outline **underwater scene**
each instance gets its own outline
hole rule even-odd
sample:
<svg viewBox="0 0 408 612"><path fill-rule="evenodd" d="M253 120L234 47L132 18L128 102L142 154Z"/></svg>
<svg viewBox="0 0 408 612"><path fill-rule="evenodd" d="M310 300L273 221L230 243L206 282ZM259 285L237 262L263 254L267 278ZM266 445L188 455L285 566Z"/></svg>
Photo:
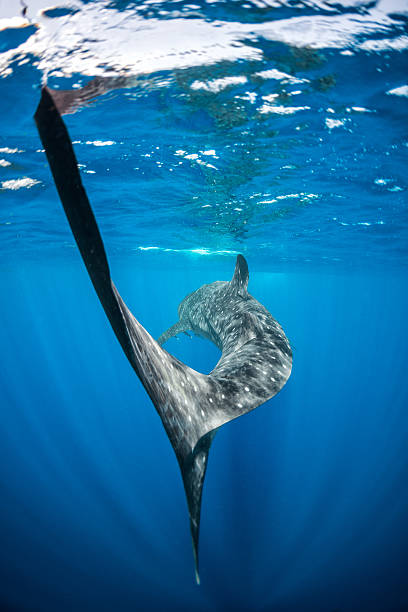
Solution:
<svg viewBox="0 0 408 612"><path fill-rule="evenodd" d="M61 0L0 0L0 349L0 612L404 612L408 610L408 286L408 4L403 0L195 0L187 1Z"/></svg>

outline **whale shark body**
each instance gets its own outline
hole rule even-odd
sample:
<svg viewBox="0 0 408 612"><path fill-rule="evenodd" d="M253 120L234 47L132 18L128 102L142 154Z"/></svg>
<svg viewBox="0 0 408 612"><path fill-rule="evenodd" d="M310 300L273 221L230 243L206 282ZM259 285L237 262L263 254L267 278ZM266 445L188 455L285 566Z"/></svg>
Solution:
<svg viewBox="0 0 408 612"><path fill-rule="evenodd" d="M217 281L203 286L183 299L178 310L179 320L155 341L128 309L112 281L104 247L93 213L81 180L76 159L68 132L49 90L44 86L35 119L61 201L79 249L97 294L123 350L150 397L160 417L174 450L181 470L189 512L197 583L198 581L198 543L202 492L209 451L215 433L220 426L252 410L278 393L291 375L292 352L288 341L280 325L264 307L248 293L248 267L243 255L238 255L232 281ZM170 337L189 330L215 343L222 353L220 360L210 374L205 375L192 369L167 352L162 346Z"/></svg>

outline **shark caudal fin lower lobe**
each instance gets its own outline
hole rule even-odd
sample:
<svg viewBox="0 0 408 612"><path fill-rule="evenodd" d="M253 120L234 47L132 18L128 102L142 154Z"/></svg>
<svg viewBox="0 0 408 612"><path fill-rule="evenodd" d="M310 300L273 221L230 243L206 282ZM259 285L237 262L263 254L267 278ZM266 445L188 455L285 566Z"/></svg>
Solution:
<svg viewBox="0 0 408 612"><path fill-rule="evenodd" d="M203 487L207 466L209 450L216 431L217 430L213 430L201 438L197 444L194 450L181 467L182 474L189 512L193 551L195 567L195 575L197 584L200 584L199 569L199 558L198 553L201 507Z"/></svg>

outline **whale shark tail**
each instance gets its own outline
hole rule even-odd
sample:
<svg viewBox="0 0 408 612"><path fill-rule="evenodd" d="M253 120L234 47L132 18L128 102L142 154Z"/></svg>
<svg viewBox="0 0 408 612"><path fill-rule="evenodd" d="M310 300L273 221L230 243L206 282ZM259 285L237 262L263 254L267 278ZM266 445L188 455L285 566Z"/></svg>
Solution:
<svg viewBox="0 0 408 612"><path fill-rule="evenodd" d="M216 429L201 437L193 451L188 457L181 469L188 506L189 512L195 570L196 583L200 585L199 570L199 562L198 551L202 493L205 475L207 467L208 456L211 444L216 432Z"/></svg>
<svg viewBox="0 0 408 612"><path fill-rule="evenodd" d="M181 469L188 505L197 580L198 576L198 540L202 491L210 445L217 426L221 423L215 419L206 419L199 405L200 399L216 394L214 383L205 375L195 371L175 358L161 347L135 318L122 299L112 280L103 242L81 179L76 158L68 132L50 92L45 86L35 116L35 120L64 210L93 285L115 333L130 363L140 379L158 412L177 457ZM161 343L174 333L162 336ZM185 331L176 323L177 331Z"/></svg>

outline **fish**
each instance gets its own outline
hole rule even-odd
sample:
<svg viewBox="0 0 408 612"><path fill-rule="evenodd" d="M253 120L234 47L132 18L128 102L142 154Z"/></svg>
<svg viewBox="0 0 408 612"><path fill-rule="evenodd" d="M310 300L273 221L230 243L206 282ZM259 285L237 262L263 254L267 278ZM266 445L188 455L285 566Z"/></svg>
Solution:
<svg viewBox="0 0 408 612"><path fill-rule="evenodd" d="M156 341L129 310L113 282L102 238L83 184L70 137L50 90L44 85L34 118L60 199L80 253L98 297L121 347L155 407L174 450L180 469L186 495L192 540L196 581L200 583L198 549L202 494L210 447L218 428L232 420L251 411L277 394L289 379L292 367L292 349L282 328L265 307L248 293L249 272L247 262L243 255L237 255L233 277L230 281L217 281L204 285L184 298L178 307L178 321L160 336ZM162 345L177 334L190 331L214 343L221 350L221 357L212 371L207 375L194 370L165 350Z"/></svg>

